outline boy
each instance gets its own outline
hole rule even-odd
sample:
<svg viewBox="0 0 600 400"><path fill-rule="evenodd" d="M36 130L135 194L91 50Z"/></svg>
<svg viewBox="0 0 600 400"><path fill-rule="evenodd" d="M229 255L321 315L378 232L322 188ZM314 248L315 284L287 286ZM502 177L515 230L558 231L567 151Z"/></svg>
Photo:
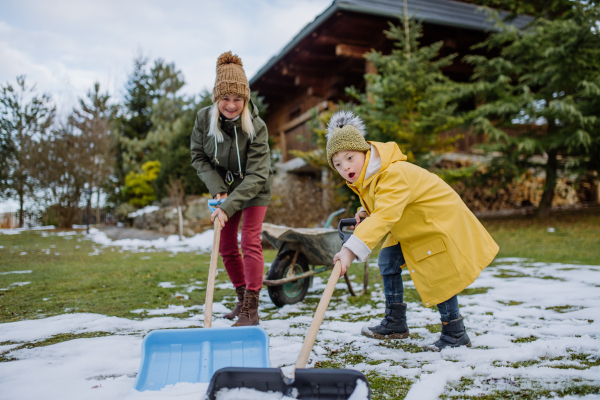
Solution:
<svg viewBox="0 0 600 400"><path fill-rule="evenodd" d="M388 235L379 254L379 267L383 279L386 302L385 317L377 327L363 327L362 334L376 339L405 338L410 334L406 322L406 305L403 301L403 287L400 267L406 267L426 308L436 305L441 315L442 331L440 338L425 350L439 351L445 348L471 345L460 314L456 295L474 281L485 267L491 263L500 248L453 189L437 176L409 162L396 143L366 142L363 122L351 113L342 111L332 117L328 127L327 157L330 164L347 182L348 186L359 196L363 208L356 214L357 226L353 234L333 260L342 262L342 275L354 260L364 261L384 236Z"/></svg>

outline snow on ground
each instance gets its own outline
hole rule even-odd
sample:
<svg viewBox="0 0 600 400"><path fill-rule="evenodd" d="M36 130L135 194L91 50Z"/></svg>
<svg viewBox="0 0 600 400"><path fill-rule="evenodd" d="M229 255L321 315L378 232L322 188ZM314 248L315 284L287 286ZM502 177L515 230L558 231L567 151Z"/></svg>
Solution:
<svg viewBox="0 0 600 400"><path fill-rule="evenodd" d="M172 235L166 238L161 238L153 240L129 239L112 240L104 233L95 228L91 228L90 233L87 238L98 244L105 246L112 246L121 247L123 250L140 252L161 250L175 253L182 252L207 251L211 249L214 236L214 230L208 230L189 238L184 238L180 240L178 235Z"/></svg>
<svg viewBox="0 0 600 400"><path fill-rule="evenodd" d="M407 317L411 333L410 339L383 342L360 336L362 325L379 323L384 302L381 281L371 284L369 305L350 306L346 295L332 300L309 360L309 369L317 362L336 361L342 367L356 369L365 373L375 371L382 375L404 377L414 382L406 399L435 400L441 393L458 394L454 387L461 378L473 379L474 384L463 394L475 396L501 390L517 391L526 388L541 388L556 390L575 384L600 385L600 366L586 366L584 362L596 362L600 356L600 266L535 263L522 259L500 259L484 271L471 288L489 288L486 293L459 296L462 314L473 344L472 348L447 349L440 353L422 352L418 348L434 341L439 335L428 330L439 323L439 313L418 303L409 303ZM184 383L168 387L159 392L137 392L132 389L139 366L143 336L152 329L179 328L202 325L202 307L170 306L162 310L131 310L146 315L172 315L149 318L129 319L92 314L66 314L48 318L0 324L0 353L17 360L0 363L0 399L171 399L200 399L207 385ZM261 293L261 326L269 333L271 367L294 365L312 316L304 303L275 308L264 289ZM77 339L37 348L17 348L16 344L40 341L62 333L80 334L89 332L110 332L112 336ZM231 327L231 321L221 318L228 309L221 303L214 305L214 327ZM317 300L324 287L326 276L315 278L307 298ZM571 399L598 399L595 394ZM186 318L176 318L177 313L186 311ZM344 288L345 283L338 283L338 288ZM348 358L338 357L350 353Z"/></svg>
<svg viewBox="0 0 600 400"><path fill-rule="evenodd" d="M35 227L27 228L28 227L21 228L1 229L0 230L0 234L4 234L9 235L19 234L24 231L37 230L52 230L56 228L55 226L37 226L39 227Z"/></svg>

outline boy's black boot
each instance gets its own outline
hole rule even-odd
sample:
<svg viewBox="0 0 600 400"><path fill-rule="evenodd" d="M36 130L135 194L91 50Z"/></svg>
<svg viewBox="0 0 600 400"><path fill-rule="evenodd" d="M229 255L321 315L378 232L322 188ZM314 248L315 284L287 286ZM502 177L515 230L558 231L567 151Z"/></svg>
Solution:
<svg viewBox="0 0 600 400"><path fill-rule="evenodd" d="M446 323L442 321L442 330L440 338L432 345L426 346L423 350L430 351L440 351L447 347L458 347L462 346L471 347L471 342L465 329L462 317L459 318Z"/></svg>
<svg viewBox="0 0 600 400"><path fill-rule="evenodd" d="M363 327L361 333L367 337L379 339L402 339L409 336L409 330L406 321L406 303L396 303L390 304L386 303L386 309L384 318L379 325L372 327Z"/></svg>

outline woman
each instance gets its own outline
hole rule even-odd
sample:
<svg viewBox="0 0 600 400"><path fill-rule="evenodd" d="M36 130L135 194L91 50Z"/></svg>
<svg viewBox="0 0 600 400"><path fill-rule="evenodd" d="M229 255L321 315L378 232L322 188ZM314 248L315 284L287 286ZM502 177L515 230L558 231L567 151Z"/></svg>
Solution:
<svg viewBox="0 0 600 400"><path fill-rule="evenodd" d="M261 244L262 223L271 197L272 174L266 124L258 116L258 110L250 99L250 90L240 57L227 52L218 57L217 74L212 99L214 104L199 111L191 138L191 150L192 164L214 198L224 201L212 215L210 219L218 218L222 227L219 251L222 257L226 270L238 296L238 303L233 311L224 316L229 319L238 318L234 326L258 325L258 301L264 270L264 260ZM239 225L243 215L241 246L243 258L240 254L237 241Z"/></svg>

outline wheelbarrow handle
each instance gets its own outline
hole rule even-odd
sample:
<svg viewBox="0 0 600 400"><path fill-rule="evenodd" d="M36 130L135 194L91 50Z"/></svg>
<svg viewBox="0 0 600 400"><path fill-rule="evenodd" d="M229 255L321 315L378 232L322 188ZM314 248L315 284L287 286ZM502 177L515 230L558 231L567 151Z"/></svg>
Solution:
<svg viewBox="0 0 600 400"><path fill-rule="evenodd" d="M338 259L335 264L314 316L310 327L298 357L295 367L296 369L301 368L305 368L309 356L314 344L317 335L323 320L324 316L329 304L337 282L341 274L342 264Z"/></svg>
<svg viewBox="0 0 600 400"><path fill-rule="evenodd" d="M339 236L343 243L345 243L352 235L352 233L347 233L342 231L344 227L354 226L358 225L355 218L344 218L346 219L341 219L338 224L338 230ZM364 221L364 218L361 218L360 222Z"/></svg>
<svg viewBox="0 0 600 400"><path fill-rule="evenodd" d="M214 290L217 268L217 263L219 254L219 250L221 227L220 221L218 217L214 217L214 234L208 278L205 301L204 314L204 328L208 328L212 326L212 311Z"/></svg>

